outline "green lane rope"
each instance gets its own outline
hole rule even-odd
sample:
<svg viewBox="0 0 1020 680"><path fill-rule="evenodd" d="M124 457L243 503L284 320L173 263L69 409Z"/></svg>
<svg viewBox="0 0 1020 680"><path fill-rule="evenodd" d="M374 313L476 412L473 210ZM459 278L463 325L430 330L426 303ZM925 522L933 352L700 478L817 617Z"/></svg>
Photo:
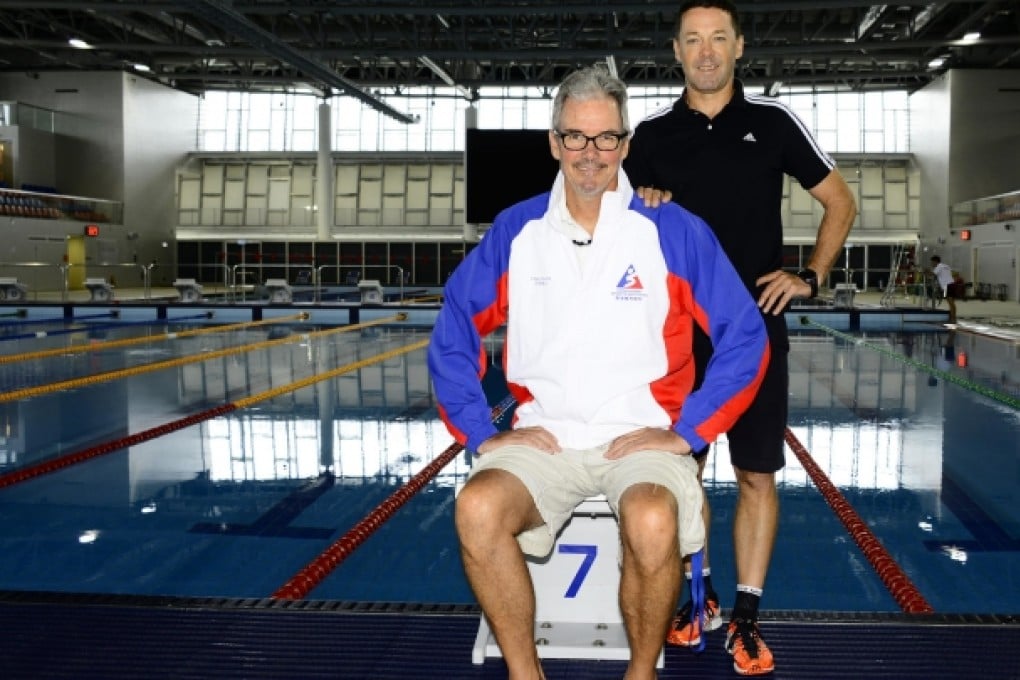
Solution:
<svg viewBox="0 0 1020 680"><path fill-rule="evenodd" d="M945 371L933 367L914 359L846 333L834 329L819 323L803 315L800 319L802 325L814 328L858 346L862 346L877 352L954 384L1020 411L1020 400L1011 395L1000 392Z"/></svg>

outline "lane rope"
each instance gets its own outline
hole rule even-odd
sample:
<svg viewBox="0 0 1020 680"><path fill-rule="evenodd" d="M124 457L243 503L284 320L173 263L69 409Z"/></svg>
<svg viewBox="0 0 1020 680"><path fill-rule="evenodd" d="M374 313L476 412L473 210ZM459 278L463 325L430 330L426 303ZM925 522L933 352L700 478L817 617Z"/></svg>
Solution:
<svg viewBox="0 0 1020 680"><path fill-rule="evenodd" d="M852 344L865 347L932 375L1020 411L1020 399L1008 394L1003 393L942 370L933 367L879 345L870 343L863 339L834 329L819 323L807 317L801 317L801 324L813 327L835 337L842 339Z"/></svg>
<svg viewBox="0 0 1020 680"><path fill-rule="evenodd" d="M184 338L214 333L228 332L282 322L310 319L310 315L306 312L277 318L223 325L214 325L196 329L94 343L86 345L79 345L0 356L0 365L21 361L30 360L123 347L137 344ZM192 317L180 317L165 320L168 323L195 318L208 318L207 313ZM77 330L86 331L91 328L83 328ZM151 320L142 323L152 324Z"/></svg>
<svg viewBox="0 0 1020 680"><path fill-rule="evenodd" d="M240 409L265 400L326 380L426 347L429 343L427 339L391 350L282 386L242 399L227 403L147 429L131 435L106 442L75 452L9 472L0 475L0 489L69 467L109 453L145 442L184 428Z"/></svg>
<svg viewBox="0 0 1020 680"><path fill-rule="evenodd" d="M392 516L443 469L452 460L464 449L460 443L454 443L420 471L378 505L348 531L300 570L272 595L272 599L297 600L303 599ZM508 396L493 408L491 416L493 421L498 420L515 402L512 396Z"/></svg>
<svg viewBox="0 0 1020 680"><path fill-rule="evenodd" d="M0 326L19 326L19 327L49 323L72 323L80 321L101 318L116 318L120 311L107 311L107 312L75 316L61 317L37 318L28 318L16 312L9 315L0 315L1 316L7 316L18 315L22 320L20 321L6 321L0 322Z"/></svg>
<svg viewBox="0 0 1020 680"><path fill-rule="evenodd" d="M916 614L933 613L934 609L927 601L860 516L815 461L788 427L785 433L786 441L834 513L844 526L904 613Z"/></svg>
<svg viewBox="0 0 1020 680"><path fill-rule="evenodd" d="M186 365L286 344L321 338L333 334L343 333L389 323L405 319L407 315L402 313L394 316L358 324L296 334L283 338L252 343L202 353L108 372L0 393L0 403L4 403L43 395L54 392L92 385L132 376Z"/></svg>
<svg viewBox="0 0 1020 680"><path fill-rule="evenodd" d="M45 331L29 332L12 335L7 335L0 337L1 341L10 341L26 339L37 339L72 334L85 333L97 330L102 330L114 328L127 328L135 326L152 325L152 320L140 320L138 321L123 321L71 327ZM203 314L185 317L181 317L177 320L187 320L205 317Z"/></svg>

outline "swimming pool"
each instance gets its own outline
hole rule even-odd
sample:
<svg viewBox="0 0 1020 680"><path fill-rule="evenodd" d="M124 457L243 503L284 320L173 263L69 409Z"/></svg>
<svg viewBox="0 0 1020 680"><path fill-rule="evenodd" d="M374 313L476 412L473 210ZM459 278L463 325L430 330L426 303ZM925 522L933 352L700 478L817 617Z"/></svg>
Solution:
<svg viewBox="0 0 1020 680"><path fill-rule="evenodd" d="M470 459L460 451L389 512L364 526L364 520L448 451L453 440L438 420L424 361L428 326L407 326L384 315L362 327L339 328L281 314L262 323L230 322L226 329L207 319L112 323L108 320L78 320L74 332L0 341L0 413L5 427L0 456L0 591L269 599L362 522L357 542L307 590L308 601L473 605L462 573L451 518L454 495L470 468ZM766 616L788 612L892 614L906 610L883 570L842 518L848 505L932 612L1015 617L1020 611L1018 443L1020 439L1020 363L1016 344L934 326L923 332L866 331L852 335L814 326L791 337L790 447L787 466L779 475L781 525L763 601ZM726 601L734 585L729 530L736 490L724 439L716 444L705 474L713 509L713 581ZM823 495L812 469L830 482L838 497Z"/></svg>
<svg viewBox="0 0 1020 680"><path fill-rule="evenodd" d="M237 410L0 489L0 587L10 589L132 593L191 596L265 597L453 442L437 419L421 348L329 379L265 398ZM874 333L853 338L816 331L791 338L791 430L938 612L1020 612L1016 538L1020 532L1016 479L1020 418L1008 400L1018 399L1017 349L995 340L959 333ZM190 414L254 395L426 339L429 330L385 324L348 332L322 332L307 321L287 320L160 341L161 324L113 326L82 320L80 332L45 340L14 340L0 346L6 357L54 346L77 351L0 366L3 392L88 378L90 382L1 404L7 434L0 459L5 473L180 420ZM460 569L450 515L456 486L462 482L471 462L461 454L317 587L309 598L413 602L472 602ZM780 474L781 528L764 600L770 608L833 611L896 611L897 605L793 454ZM714 580L723 593L734 578L727 555L735 486L723 440L710 459L705 479L713 505ZM187 328L212 330L207 322L171 324L176 334ZM116 344L141 333L154 340L124 348ZM126 375L98 382L94 376L118 371ZM217 353L233 352L209 360L171 365Z"/></svg>

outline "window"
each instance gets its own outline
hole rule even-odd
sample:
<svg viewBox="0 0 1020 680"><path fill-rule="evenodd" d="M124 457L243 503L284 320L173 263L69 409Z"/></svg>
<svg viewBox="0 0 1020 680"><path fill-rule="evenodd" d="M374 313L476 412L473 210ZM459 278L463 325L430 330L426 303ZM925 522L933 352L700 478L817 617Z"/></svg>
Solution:
<svg viewBox="0 0 1020 680"><path fill-rule="evenodd" d="M336 96L331 100L334 151L463 151L466 110L470 104L455 89L447 87L402 87L374 94L396 110L418 118L418 123L402 123L349 96ZM316 150L319 99L314 95L208 92L201 102L197 141L200 151L312 151ZM778 97L812 130L822 147L831 153L909 153L909 99L906 91L846 92L816 92L809 89L791 89ZM479 129L545 129L550 122L553 93L546 88L500 86L480 88L478 101L474 102ZM632 127L653 112L673 103L683 89L679 84L674 87L631 86L629 112Z"/></svg>

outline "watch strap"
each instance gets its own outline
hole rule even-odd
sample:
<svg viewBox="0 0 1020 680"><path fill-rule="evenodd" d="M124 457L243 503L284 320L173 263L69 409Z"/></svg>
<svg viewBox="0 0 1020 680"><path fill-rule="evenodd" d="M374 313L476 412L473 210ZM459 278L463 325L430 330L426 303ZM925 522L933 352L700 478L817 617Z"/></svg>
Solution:
<svg viewBox="0 0 1020 680"><path fill-rule="evenodd" d="M797 276L810 285L811 291L809 298L815 298L818 294L818 274L813 270L809 268L804 268L797 272Z"/></svg>

